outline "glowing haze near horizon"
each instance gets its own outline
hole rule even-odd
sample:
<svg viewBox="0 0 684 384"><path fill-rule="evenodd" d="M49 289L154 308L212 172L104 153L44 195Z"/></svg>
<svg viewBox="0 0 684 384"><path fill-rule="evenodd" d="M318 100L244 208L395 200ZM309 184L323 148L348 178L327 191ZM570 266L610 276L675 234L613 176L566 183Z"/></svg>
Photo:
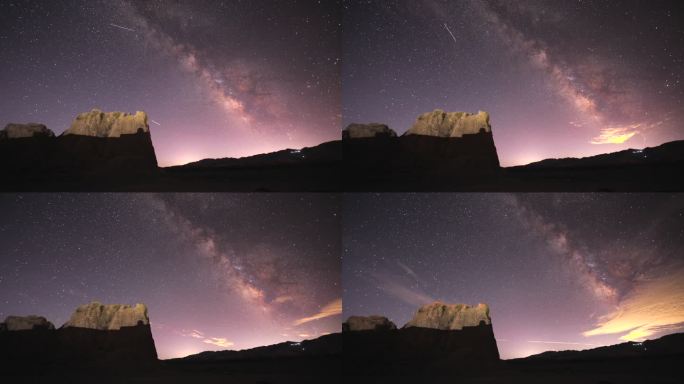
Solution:
<svg viewBox="0 0 684 384"><path fill-rule="evenodd" d="M680 195L652 194L618 195L594 194L407 194L353 195L347 194L343 206L343 318L353 315L384 315L401 327L411 318L419 306L435 301L470 304L486 303L490 305L493 328L500 353L503 359L522 357L550 350L586 349L629 341L641 341L684 330L684 197Z"/></svg>
<svg viewBox="0 0 684 384"><path fill-rule="evenodd" d="M42 315L59 328L78 306L96 300L106 304L128 304L143 303L147 305L154 339L159 357L163 359L183 356L209 350L244 349L286 341L301 341L340 331L341 318L339 198L332 195L158 194L36 194L0 196L0 320L9 315Z"/></svg>
<svg viewBox="0 0 684 384"><path fill-rule="evenodd" d="M153 141L160 166L185 163L205 158L238 157L288 148L299 148L338 138L340 130L339 48L340 6L334 1L293 0L285 2L261 0L249 1L129 1L125 0L17 1L0 2L0 54L3 58L3 69L0 73L0 124L33 122L44 123L57 134L66 130L77 114L96 108L106 111L134 112L141 109L149 114Z"/></svg>
<svg viewBox="0 0 684 384"><path fill-rule="evenodd" d="M662 144L668 141L684 139L683 113L684 87L681 76L684 71L684 4L680 1L622 1L478 0L446 1L436 0L402 1L345 1L343 42L342 89L343 123L384 122L401 134L409 128L419 114L439 108L449 111L490 111L494 138L502 165L519 165L546 158L577 157Z"/></svg>

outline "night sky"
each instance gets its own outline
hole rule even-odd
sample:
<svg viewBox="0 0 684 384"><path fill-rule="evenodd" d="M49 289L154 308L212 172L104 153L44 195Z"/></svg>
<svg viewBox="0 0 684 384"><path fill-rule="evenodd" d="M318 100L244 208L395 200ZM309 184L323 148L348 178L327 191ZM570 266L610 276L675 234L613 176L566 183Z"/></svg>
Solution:
<svg viewBox="0 0 684 384"><path fill-rule="evenodd" d="M298 341L340 331L341 318L339 197L333 195L163 194L44 194L13 195L3 194L0 198L0 316L35 314L45 316L59 328L78 306L96 300L105 303L135 304L140 301L148 306L152 331L160 358L178 357L206 350L242 349L289 340Z"/></svg>
<svg viewBox="0 0 684 384"><path fill-rule="evenodd" d="M646 339L684 330L684 196L659 194L608 195L604 194L369 194L345 196L343 206L343 315L385 315L401 327L411 318L419 306L437 300L475 305L481 302L490 305L494 332L502 358L520 357L548 350L580 349Z"/></svg>
<svg viewBox="0 0 684 384"><path fill-rule="evenodd" d="M496 145L502 165L523 164L549 157L582 156L661 144L668 141L684 139L684 128L681 124L684 114L684 3L680 1L591 1L544 0L520 1L444 0L400 1L345 1L343 42L342 83L343 122L383 122L401 134L411 126L419 114L439 108L449 111L489 111Z"/></svg>
<svg viewBox="0 0 684 384"><path fill-rule="evenodd" d="M340 130L340 89L339 84L341 7L334 1L203 1L58 0L54 1L0 1L0 86L3 96L0 100L0 124L34 122L44 123L58 135L67 129L76 115L96 107L106 111L147 111L158 160L164 166L212 157L243 156L286 148L299 148L338 138Z"/></svg>

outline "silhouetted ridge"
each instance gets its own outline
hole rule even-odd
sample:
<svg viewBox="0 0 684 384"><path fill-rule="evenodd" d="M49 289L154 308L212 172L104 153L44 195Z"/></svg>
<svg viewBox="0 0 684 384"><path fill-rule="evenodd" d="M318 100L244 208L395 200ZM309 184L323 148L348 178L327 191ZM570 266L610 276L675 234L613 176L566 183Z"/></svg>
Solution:
<svg viewBox="0 0 684 384"><path fill-rule="evenodd" d="M19 371L33 367L37 369L45 369L55 366L62 368L68 367L131 368L148 367L157 363L157 355L147 315L147 309L142 303L133 307L118 305L104 305L96 302L79 307L68 322L56 330L47 320L34 316L20 317L10 316L0 328L0 360L8 371ZM17 323L17 317L25 324L34 323L33 327L19 328L8 326L10 322ZM43 319L36 323L35 318Z"/></svg>
<svg viewBox="0 0 684 384"><path fill-rule="evenodd" d="M459 304L447 304L436 302L420 307L413 318L402 329L393 329L389 327L346 327L343 333L343 358L345 371L364 374L379 373L397 373L406 372L414 374L422 371L442 372L454 369L477 369L496 365L499 361L499 354L491 323L488 306L481 304L476 307ZM360 321L350 318L346 324L353 324Z"/></svg>

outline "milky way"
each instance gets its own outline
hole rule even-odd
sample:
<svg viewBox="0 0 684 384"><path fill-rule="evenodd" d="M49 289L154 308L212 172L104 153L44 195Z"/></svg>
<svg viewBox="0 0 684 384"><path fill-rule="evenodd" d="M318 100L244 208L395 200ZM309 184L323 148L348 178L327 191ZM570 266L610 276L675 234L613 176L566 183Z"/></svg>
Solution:
<svg viewBox="0 0 684 384"><path fill-rule="evenodd" d="M624 195L587 194L413 194L385 195L346 195L343 210L343 285L344 315L386 315L399 326L405 324L419 306L435 300L475 305L481 302L490 304L495 335L502 358L520 357L552 349L581 349L657 337L684 329L684 264L680 255L684 245L684 197L676 195L652 194Z"/></svg>
<svg viewBox="0 0 684 384"><path fill-rule="evenodd" d="M684 38L682 31L684 8L679 1L663 1L655 3L631 1L610 2L530 1L424 1L347 2L344 15L342 85L344 122L384 122L400 133L407 130L419 114L439 108L451 111L490 111L497 149L503 165L520 164L551 157L583 156L654 145L684 138L681 124L684 95L681 75L684 71Z"/></svg>
<svg viewBox="0 0 684 384"><path fill-rule="evenodd" d="M4 58L0 84L4 97L0 99L0 123L42 122L58 134L66 130L77 114L97 107L103 110L131 112L143 109L156 123L150 128L160 165L172 165L205 158L244 156L286 148L301 148L337 138L340 131L339 69L341 57L339 42L341 9L335 1L248 1L95 1L49 2L12 1L0 3L0 55Z"/></svg>
<svg viewBox="0 0 684 384"><path fill-rule="evenodd" d="M0 264L0 316L35 314L45 316L57 326L61 326L77 306L95 300L105 303L134 304L140 301L148 306L155 344L161 358L175 357L212 349L242 349L289 340L300 341L340 330L341 312L339 218L338 197L329 195L130 194L51 194L47 195L1 195L0 243L3 253Z"/></svg>

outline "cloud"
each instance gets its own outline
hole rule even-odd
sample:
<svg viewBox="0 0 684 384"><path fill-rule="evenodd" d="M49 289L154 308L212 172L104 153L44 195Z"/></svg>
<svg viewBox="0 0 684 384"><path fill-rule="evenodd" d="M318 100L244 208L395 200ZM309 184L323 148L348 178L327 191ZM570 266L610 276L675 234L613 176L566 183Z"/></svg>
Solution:
<svg viewBox="0 0 684 384"><path fill-rule="evenodd" d="M422 283L422 281L416 273L411 268L404 264L399 261L397 261L397 265L416 281Z"/></svg>
<svg viewBox="0 0 684 384"><path fill-rule="evenodd" d="M203 340L204 343L215 345L221 347L229 347L234 345L234 343L230 341L229 341L225 338L217 338L211 337L213 338L208 338Z"/></svg>
<svg viewBox="0 0 684 384"><path fill-rule="evenodd" d="M621 334L620 340L629 341L641 341L655 334L672 331L684 328L684 268L671 269L669 273L639 282L633 291L628 294L611 313L601 317L596 327L583 333L584 336L591 336L609 334Z"/></svg>
<svg viewBox="0 0 684 384"><path fill-rule="evenodd" d="M639 132L637 130L642 124L633 124L628 126L616 127L610 127L601 129L600 134L597 136L591 139L590 143L599 145L602 144L621 144L627 141Z"/></svg>
<svg viewBox="0 0 684 384"><path fill-rule="evenodd" d="M340 298L335 300L334 300L326 305L317 313L313 315L306 317L298 319L294 322L295 327L296 326L313 321L332 316L338 315L342 313L342 299Z"/></svg>
<svg viewBox="0 0 684 384"><path fill-rule="evenodd" d="M401 282L400 279L381 273L374 273L372 278L378 288L406 303L416 306L421 306L427 303L433 302L436 300L428 294L422 291L421 289L413 287L409 287Z"/></svg>
<svg viewBox="0 0 684 384"><path fill-rule="evenodd" d="M190 330L186 330L174 331L184 337L189 337L200 340L204 343L218 346L223 347L229 347L234 345L234 342L229 341L225 338L209 337L205 336L204 332L194 329Z"/></svg>

